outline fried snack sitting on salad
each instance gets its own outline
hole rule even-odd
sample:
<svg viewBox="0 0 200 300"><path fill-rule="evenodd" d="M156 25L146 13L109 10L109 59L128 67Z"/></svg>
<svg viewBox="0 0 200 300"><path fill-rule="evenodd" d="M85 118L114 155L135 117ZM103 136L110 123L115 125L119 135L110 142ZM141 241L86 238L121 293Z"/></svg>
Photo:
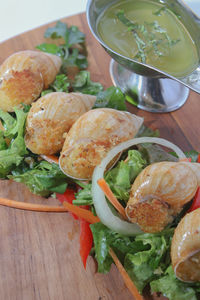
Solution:
<svg viewBox="0 0 200 300"><path fill-rule="evenodd" d="M43 89L45 89L54 81L56 76L60 69L62 63L61 58L55 55L45 53L37 51L26 50L15 53L7 58L0 67L0 109L11 112L14 110L13 107L21 107L23 102L25 104L30 104L38 98Z"/></svg>
<svg viewBox="0 0 200 300"><path fill-rule="evenodd" d="M62 171L69 176L79 179L91 179L94 168L98 165L109 150L118 144L134 137L138 131L143 122L143 118L137 116L131 113L108 108L101 108L92 110L86 113L82 116L74 123L66 137L59 161Z"/></svg>
<svg viewBox="0 0 200 300"><path fill-rule="evenodd" d="M54 93L49 93L44 96L40 98L34 103L32 105L27 117L26 128L25 141L27 148L36 154L43 155L51 155L56 153L61 150L64 143L64 133L68 132L72 125L79 117L92 108L96 100L96 96L88 95L79 93L75 93L53 92Z"/></svg>
<svg viewBox="0 0 200 300"><path fill-rule="evenodd" d="M143 170L138 176L134 182L131 189L130 196L126 209L126 213L130 221L138 224L143 231L148 232L158 232L163 230L174 218L182 209L184 205L190 201L194 196L200 183L199 176L200 168L200 164L177 162L158 162L150 165Z"/></svg>

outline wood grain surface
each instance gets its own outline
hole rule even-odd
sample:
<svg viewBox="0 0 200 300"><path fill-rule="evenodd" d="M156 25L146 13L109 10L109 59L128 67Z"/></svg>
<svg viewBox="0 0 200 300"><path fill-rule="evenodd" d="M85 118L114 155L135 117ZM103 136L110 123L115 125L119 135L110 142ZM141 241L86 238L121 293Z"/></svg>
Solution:
<svg viewBox="0 0 200 300"><path fill-rule="evenodd" d="M88 261L86 271L83 267L79 255L79 224L67 213L41 213L18 210L1 206L0 211L0 300L86 300L129 300L134 299L125 286L123 281L115 266L112 266L110 273L105 275L96 273L96 264L91 256ZM157 114L149 113L128 105L130 111L144 117L145 124L153 129L159 129L161 136L175 143L185 151L193 149L200 151L199 129L200 125L200 96L191 91L189 98L184 106L177 111L165 114ZM92 80L101 82L106 87L112 85L109 73L109 66L110 58L93 37L89 30L86 19L85 13L61 20L71 25L77 25L86 35L89 63L89 68ZM51 23L8 40L0 44L0 63L11 54L19 50L32 49L38 44L44 42L43 35L47 27L55 25L55 23ZM0 181L0 196L27 202L47 203L52 202L58 205L57 200L49 200L33 195L23 185L7 181Z"/></svg>

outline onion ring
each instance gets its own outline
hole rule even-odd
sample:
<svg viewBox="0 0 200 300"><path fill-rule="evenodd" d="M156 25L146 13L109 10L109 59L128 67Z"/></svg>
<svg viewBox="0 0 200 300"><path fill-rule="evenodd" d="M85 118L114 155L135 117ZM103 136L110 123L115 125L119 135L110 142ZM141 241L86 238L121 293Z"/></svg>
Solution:
<svg viewBox="0 0 200 300"><path fill-rule="evenodd" d="M95 208L98 216L103 224L115 232L125 235L133 236L139 234L143 233L137 224L131 223L121 220L118 216L114 215L107 203L105 196L98 184L97 181L104 176L104 174L106 167L109 163L118 153L123 151L135 145L143 143L150 143L159 144L168 148L172 149L177 155L180 160L186 157L180 148L172 143L164 139L151 137L141 137L139 138L135 138L119 144L110 151L108 152L106 156L101 162L94 170L92 180L92 195Z"/></svg>

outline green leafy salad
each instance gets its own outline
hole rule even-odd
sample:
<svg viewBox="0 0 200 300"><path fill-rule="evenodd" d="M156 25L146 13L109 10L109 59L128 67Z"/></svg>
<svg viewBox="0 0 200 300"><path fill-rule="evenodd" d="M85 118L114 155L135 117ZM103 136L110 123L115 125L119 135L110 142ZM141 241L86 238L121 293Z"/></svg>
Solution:
<svg viewBox="0 0 200 300"><path fill-rule="evenodd" d="M123 235L112 230L100 222L90 225L94 242L92 251L98 263L98 271L102 273L108 273L113 261L108 250L112 248L139 291L143 292L145 287L150 287L151 292L158 292L172 300L182 300L186 299L197 300L200 296L200 285L182 282L176 278L170 262L170 247L174 230L181 217L180 215L163 231L155 234L143 233L133 236ZM41 156L34 154L26 148L24 138L26 123L26 119L30 106L24 105L22 109L15 108L13 114L0 110L0 118L2 126L0 132L0 178L13 180L25 184L32 193L46 197L55 195L55 193L64 194L67 188L76 189L75 199L73 201L74 206L87 206L96 215L92 194L92 183L75 180L67 177L60 169L58 164L45 161ZM119 88L112 86L105 90L100 83L91 81L90 74L86 69L88 64L85 43L85 35L75 26L70 27L59 21L55 27L46 29L45 37L54 40L60 40L59 46L55 43L44 43L37 46L39 50L60 56L62 60L62 66L61 71L48 89L43 91L42 95L59 91L69 93L73 91L97 96L93 109L105 107L120 110L126 110L125 96ZM125 207L128 201L132 184L139 173L149 164L160 161L177 161L176 155L167 153L159 146L144 143L125 151L116 165L110 170L105 173L105 180L122 206ZM143 126L136 137L157 137L159 133ZM194 151L186 154L197 162L198 153ZM71 80L69 75L72 68L76 69L76 73ZM114 214L118 214L112 205L108 203ZM128 157L127 163L123 160Z"/></svg>
<svg viewBox="0 0 200 300"><path fill-rule="evenodd" d="M104 273L109 272L112 262L112 260L109 254L109 249L112 248L115 252L129 275L141 294L146 286L150 286L151 292L159 292L171 300L192 299L199 299L200 286L199 283L193 284L183 282L177 279L171 266L170 253L171 242L175 228L183 215L188 209L188 204L181 213L166 229L158 233L145 233L139 234L135 237L131 236L127 236L114 232L104 225L100 223L90 225L94 238L95 256L98 262L98 271ZM158 156L161 161L174 161L175 157L171 156L163 151L158 146L146 144L141 146L136 150L129 150L127 162L122 160L111 170L105 174L105 179L114 194L121 204L125 207L129 198L130 190L132 184L137 175L148 165L158 161ZM75 203L78 204L78 201L85 204L91 204L92 200L91 185L87 185L77 194ZM196 162L198 153L192 152L194 155L194 162ZM186 153L191 157L190 153Z"/></svg>

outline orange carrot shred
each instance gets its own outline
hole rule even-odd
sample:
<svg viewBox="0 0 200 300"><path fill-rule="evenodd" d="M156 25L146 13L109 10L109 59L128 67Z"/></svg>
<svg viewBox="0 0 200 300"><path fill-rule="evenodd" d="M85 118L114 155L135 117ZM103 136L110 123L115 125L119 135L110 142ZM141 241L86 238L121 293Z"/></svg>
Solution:
<svg viewBox="0 0 200 300"><path fill-rule="evenodd" d="M39 204L23 202L19 201L12 200L5 198L0 198L0 205L6 206L19 209L26 210L34 211L47 212L64 212L68 211L65 207L59 206L51 206Z"/></svg>
<svg viewBox="0 0 200 300"><path fill-rule="evenodd" d="M59 158L57 156L53 155L40 155L43 159L51 163L55 163L58 164L59 162Z"/></svg>
<svg viewBox="0 0 200 300"><path fill-rule="evenodd" d="M136 287L126 271L121 263L112 249L110 247L109 253L114 261L117 268L123 278L124 282L129 290L136 300L144 300L144 299L140 293L138 291Z"/></svg>
<svg viewBox="0 0 200 300"><path fill-rule="evenodd" d="M100 219L96 216L94 216L92 212L83 208L81 208L72 204L69 203L65 201L64 200L63 204L65 208L69 211L73 213L77 216L83 219L91 224L100 222Z"/></svg>
<svg viewBox="0 0 200 300"><path fill-rule="evenodd" d="M105 178L102 178L97 181L97 182L100 187L108 199L111 203L123 217L125 219L127 219L127 216L126 216L124 207L122 206L114 195L110 188L104 179Z"/></svg>

